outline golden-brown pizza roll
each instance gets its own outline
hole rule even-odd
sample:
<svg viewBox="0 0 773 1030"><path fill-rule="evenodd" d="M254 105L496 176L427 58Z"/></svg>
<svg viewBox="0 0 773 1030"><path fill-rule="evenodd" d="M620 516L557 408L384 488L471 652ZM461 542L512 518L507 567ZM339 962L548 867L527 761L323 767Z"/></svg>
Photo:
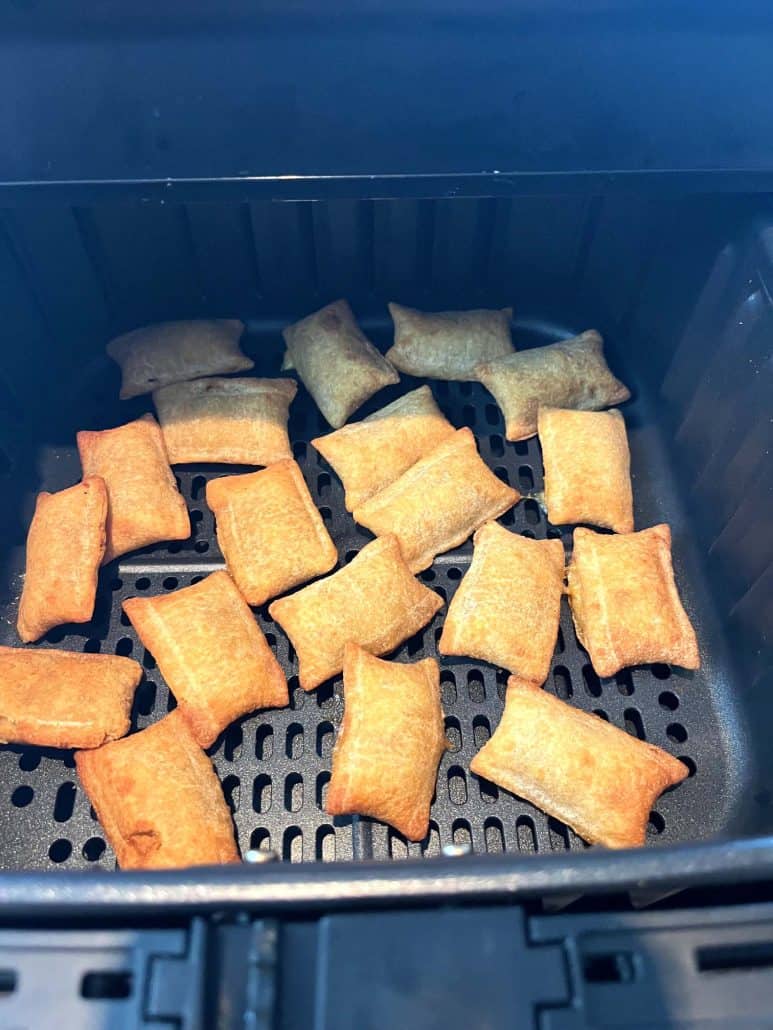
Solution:
<svg viewBox="0 0 773 1030"><path fill-rule="evenodd" d="M160 323L140 328L113 339L107 344L107 352L119 365L122 371L121 400L150 392L166 385L213 375L244 371L253 367L254 362L243 353L238 343L245 328L241 321L232 319L179 321Z"/></svg>
<svg viewBox="0 0 773 1030"><path fill-rule="evenodd" d="M423 456L453 434L454 428L439 409L427 385L410 392L359 422L352 423L311 442L338 474L345 488L345 506L350 512L391 483Z"/></svg>
<svg viewBox="0 0 773 1030"><path fill-rule="evenodd" d="M560 540L532 540L510 532L494 522L489 522L475 533L472 563L451 601L438 648L441 654L465 656L481 659L515 672L522 677L541 685L547 677L558 633L564 574L564 550Z"/></svg>
<svg viewBox="0 0 773 1030"><path fill-rule="evenodd" d="M568 569L568 593L578 638L589 654L595 671L602 677L612 676L625 666L647 663L671 663L689 669L699 669L700 661L696 636L680 600L674 577L671 555L671 533L668 525L662 524L639 532L622 535L603 535L584 528L575 529L572 559Z"/></svg>
<svg viewBox="0 0 773 1030"><path fill-rule="evenodd" d="M28 642L39 639L51 628L66 623L85 623L93 616L99 568L105 552L108 502L105 482L100 476L87 476L81 483L53 494L45 492L38 494L35 511L27 538L25 579L19 607L17 627L21 641Z"/></svg>
<svg viewBox="0 0 773 1030"><path fill-rule="evenodd" d="M441 705L438 663L430 658L411 664L388 662L375 657L355 643L349 643L345 646L343 671L345 703L343 719L332 759L332 772L325 808L330 815L358 814L369 816L391 825L411 840L421 841L428 833L430 807L436 784L438 764L448 744L444 731L444 717Z"/></svg>
<svg viewBox="0 0 773 1030"><path fill-rule="evenodd" d="M520 494L496 477L479 456L473 434L468 427L459 430L416 463L398 479L353 512L354 519L377 535L394 534L398 539L404 556L412 572L416 573L430 566L435 556L461 544L483 523L497 518L519 501Z"/></svg>
<svg viewBox="0 0 773 1030"><path fill-rule="evenodd" d="M599 412L577 411L540 406L538 417L538 431L544 466L544 495L548 518L554 525L573 523L589 523L611 529L619 533L631 533L634 527L632 489L630 475L630 456L624 419L619 411Z"/></svg>
<svg viewBox="0 0 773 1030"><path fill-rule="evenodd" d="M306 690L312 690L342 669L345 643L355 642L373 654L381 655L391 651L426 625L444 603L440 596L422 585L411 573L402 555L398 541L394 536L384 536L366 545L350 563L330 576L272 603L268 611L286 633L298 655L300 685Z"/></svg>
<svg viewBox="0 0 773 1030"><path fill-rule="evenodd" d="M366 337L358 325L347 302L339 300L284 329L283 335L292 364L325 418L335 428L342 426L357 408L383 387L399 382L399 377L392 366Z"/></svg>
<svg viewBox="0 0 773 1030"><path fill-rule="evenodd" d="M168 386L153 392L153 398L161 426L170 463L210 462L266 466L292 456L287 427L289 406L297 391L297 384L293 379L231 378L212 377Z"/></svg>
<svg viewBox="0 0 773 1030"><path fill-rule="evenodd" d="M77 432L77 442L84 478L98 474L105 482L108 496L107 535L104 563L126 553L158 542L185 539L191 534L190 521L184 499L178 490L168 460L160 428L151 414L113 429L98 432L84 431Z"/></svg>
<svg viewBox="0 0 773 1030"><path fill-rule="evenodd" d="M197 741L203 747L208 747L231 722L256 709L287 706L289 700L286 679L251 611L227 573L217 570L198 583L158 597L126 599L123 608L144 645L153 655Z"/></svg>
<svg viewBox="0 0 773 1030"><path fill-rule="evenodd" d="M684 764L661 749L637 739L596 716L577 709L529 682L510 676L503 715L496 731L470 763L471 771L521 797L570 826L588 842L618 848L644 845L647 821L654 802L665 789L681 782L690 772Z"/></svg>
<svg viewBox="0 0 773 1030"><path fill-rule="evenodd" d="M630 397L630 392L610 371L604 359L602 337L592 330L566 341L518 352L509 356L479 365L475 375L494 396L504 415L507 440L518 441L533 436L537 431L537 413L540 405L582 410L596 410L622 403Z"/></svg>
<svg viewBox="0 0 773 1030"><path fill-rule="evenodd" d="M246 601L256 606L332 569L338 560L337 550L312 499L302 473L295 460L284 460L262 471L210 480L206 488L207 503L216 516L217 538L229 571Z"/></svg>
<svg viewBox="0 0 773 1030"><path fill-rule="evenodd" d="M0 742L63 748L94 748L125 735L130 727L130 712L134 693L142 676L141 666L129 658L105 654L75 653L45 648L32 649L0 647Z"/></svg>
<svg viewBox="0 0 773 1030"><path fill-rule="evenodd" d="M91 751L78 751L75 756L77 772L122 869L161 869L239 862L231 816L220 783L209 759L196 742L181 713L174 711L156 723L126 738Z"/></svg>
<svg viewBox="0 0 773 1030"><path fill-rule="evenodd" d="M469 380L475 378L474 370L478 364L511 354L514 350L511 339L510 326L513 308L434 312L424 312L390 302L388 306L394 323L394 343L385 356L399 370L410 375L449 380Z"/></svg>

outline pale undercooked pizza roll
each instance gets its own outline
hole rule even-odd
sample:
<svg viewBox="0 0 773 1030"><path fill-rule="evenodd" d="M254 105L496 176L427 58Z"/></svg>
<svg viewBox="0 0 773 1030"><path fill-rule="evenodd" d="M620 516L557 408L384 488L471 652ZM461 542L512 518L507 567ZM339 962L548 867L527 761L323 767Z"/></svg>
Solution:
<svg viewBox="0 0 773 1030"><path fill-rule="evenodd" d="M87 476L81 483L56 493L41 492L37 498L35 511L27 538L25 579L19 606L17 628L21 641L28 642L39 639L51 628L66 623L85 623L93 616L99 568L105 553L108 502L105 482L100 476Z"/></svg>
<svg viewBox="0 0 773 1030"><path fill-rule="evenodd" d="M239 862L231 816L217 776L208 757L200 748L180 712L174 711L156 723L126 738L91 751L78 751L75 757L78 775L122 869L161 869Z"/></svg>
<svg viewBox="0 0 773 1030"><path fill-rule="evenodd" d="M170 463L208 462L253 465L268 465L293 456L287 430L289 406L297 391L297 383L292 379L234 378L214 377L166 386L153 392L153 398L161 426Z"/></svg>
<svg viewBox="0 0 773 1030"><path fill-rule="evenodd" d="M560 540L532 540L513 533L490 521L475 533L472 563L451 601L438 648L441 654L467 656L484 660L516 672L519 676L539 684L547 678L558 633L564 574L564 550Z"/></svg>
<svg viewBox="0 0 773 1030"><path fill-rule="evenodd" d="M529 682L510 676L502 719L493 735L471 762L471 771L521 797L570 826L587 841L615 848L639 846L645 842L646 825L654 802L664 790L681 782L689 773L684 764L661 749L633 737L596 716L580 711Z"/></svg>
<svg viewBox="0 0 773 1030"><path fill-rule="evenodd" d="M28 649L0 647L0 742L28 744L60 748L94 748L125 735L130 727L130 712L134 693L142 676L141 666L129 658L105 654L75 653L51 649Z"/></svg>
<svg viewBox="0 0 773 1030"><path fill-rule="evenodd" d="M198 583L158 597L126 599L123 608L144 645L154 656L161 672L199 744L207 748L231 722L256 709L286 706L289 700L286 679L252 613L228 574L218 570Z"/></svg>
<svg viewBox="0 0 773 1030"><path fill-rule="evenodd" d="M474 369L478 365L513 353L510 329L513 308L434 312L424 312L390 302L388 306L394 323L394 343L385 356L399 370L411 375L450 380L469 380L475 378Z"/></svg>
<svg viewBox="0 0 773 1030"><path fill-rule="evenodd" d="M622 535L603 535L584 528L575 529L572 559L568 569L568 593L578 638L589 654L595 671L602 677L612 676L625 666L646 663L671 663L689 669L698 669L700 661L696 636L679 597L672 568L670 528L663 524L639 532Z"/></svg>
<svg viewBox="0 0 773 1030"><path fill-rule="evenodd" d="M364 419L311 441L313 445L331 465L341 479L345 488L345 507L350 511L362 504L396 479L422 457L454 433L454 428L439 409L427 385L410 392Z"/></svg>
<svg viewBox="0 0 773 1030"><path fill-rule="evenodd" d="M416 463L398 479L353 512L354 519L378 536L389 533L396 536L409 567L414 573L427 568L436 556L462 543L483 523L498 517L520 500L518 491L506 485L488 468L478 454L474 435L468 427L459 430Z"/></svg>
<svg viewBox="0 0 773 1030"><path fill-rule="evenodd" d="M632 490L630 474L630 456L624 419L619 411L599 412L577 411L539 406L538 431L544 466L544 498L549 521L556 525L572 523L589 523L611 529L619 533L631 533L634 527Z"/></svg>
<svg viewBox="0 0 773 1030"><path fill-rule="evenodd" d="M121 400L150 392L166 385L208 376L249 370L255 363L243 353L238 343L245 328L241 321L233 319L214 319L165 322L140 328L113 339L107 344L107 352L119 365L122 371Z"/></svg>
<svg viewBox="0 0 773 1030"><path fill-rule="evenodd" d="M411 840L422 840L428 833L431 801L435 790L438 765L448 743L445 737L438 664L431 657L411 665L388 662L375 657L358 645L349 642L344 650L344 715L332 759L332 773L326 801L326 811L332 815L355 814L366 815L391 825Z"/></svg>
<svg viewBox="0 0 773 1030"><path fill-rule="evenodd" d="M622 403L630 397L630 392L610 371L604 359L602 337L596 332L591 330L571 339L546 346L518 352L509 356L479 365L475 375L494 396L504 415L507 440L518 441L533 436L537 431L537 417L539 404L571 409L596 410Z"/></svg>
<svg viewBox="0 0 773 1030"><path fill-rule="evenodd" d="M339 300L284 329L283 335L292 364L325 418L335 428L342 426L358 407L383 387L399 382L399 377L392 366L366 337L358 325L347 302Z"/></svg>
<svg viewBox="0 0 773 1030"><path fill-rule="evenodd" d="M355 642L373 654L380 655L391 651L426 625L443 604L441 597L418 582L410 572L395 536L385 536L366 545L350 563L332 575L272 603L269 612L287 634L298 655L300 685L306 690L311 690L342 670L345 643Z"/></svg>
<svg viewBox="0 0 773 1030"><path fill-rule="evenodd" d="M218 541L229 571L246 601L256 606L332 569L338 558L337 550L312 499L300 469L294 460L285 460L259 472L209 480L206 489L207 503L216 516Z"/></svg>
<svg viewBox="0 0 773 1030"><path fill-rule="evenodd" d="M131 551L159 542L185 539L191 534L190 521L184 499L178 490L168 460L160 428L152 415L144 415L139 419L113 429L98 432L84 431L77 432L77 442L84 478L97 474L105 481L108 498L104 563Z"/></svg>

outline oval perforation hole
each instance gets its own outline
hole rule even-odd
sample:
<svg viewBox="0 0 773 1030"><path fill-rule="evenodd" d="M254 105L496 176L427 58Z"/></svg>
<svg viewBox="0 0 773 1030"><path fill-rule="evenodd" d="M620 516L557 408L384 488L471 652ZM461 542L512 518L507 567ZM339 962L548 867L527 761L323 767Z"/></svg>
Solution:
<svg viewBox="0 0 773 1030"><path fill-rule="evenodd" d="M506 467L500 465L495 467L493 471L496 476L505 484L509 486L510 484L510 478L509 473Z"/></svg>
<svg viewBox="0 0 773 1030"><path fill-rule="evenodd" d="M14 790L11 796L11 801L13 806L19 808L25 807L31 803L34 797L34 789L27 785L21 785Z"/></svg>
<svg viewBox="0 0 773 1030"><path fill-rule="evenodd" d="M452 825L452 837L453 843L457 845L471 847L472 843L472 834L470 824L465 819L456 819Z"/></svg>
<svg viewBox="0 0 773 1030"><path fill-rule="evenodd" d="M272 782L271 777L266 774L260 774L254 779L253 788L253 795L252 806L254 811L259 814L265 813L269 811L272 804Z"/></svg>
<svg viewBox="0 0 773 1030"><path fill-rule="evenodd" d="M144 680L139 686L136 691L134 701L137 713L143 716L148 716L152 711L154 707L156 699L156 684L150 680Z"/></svg>
<svg viewBox="0 0 773 1030"><path fill-rule="evenodd" d="M671 676L671 668L666 664L660 663L656 663L651 666L652 673L658 680L668 680Z"/></svg>
<svg viewBox="0 0 773 1030"><path fill-rule="evenodd" d="M292 444L293 455L297 461L302 461L306 459L307 455L307 444L303 441L297 441Z"/></svg>
<svg viewBox="0 0 773 1030"><path fill-rule="evenodd" d="M91 653L93 654L100 653L101 649L101 641L95 638L91 638L85 641L83 649L85 653Z"/></svg>
<svg viewBox="0 0 773 1030"><path fill-rule="evenodd" d="M471 702L479 704L485 702L485 688L484 679L482 674L478 669L473 669L467 672L467 685L468 695Z"/></svg>
<svg viewBox="0 0 773 1030"><path fill-rule="evenodd" d="M514 444L514 449L516 454L520 456L526 456L528 453L528 441L515 441Z"/></svg>
<svg viewBox="0 0 773 1030"><path fill-rule="evenodd" d="M592 713L599 718L606 722L610 722L609 716L605 710L598 708L592 709Z"/></svg>
<svg viewBox="0 0 773 1030"><path fill-rule="evenodd" d="M567 668L563 666L557 666L553 671L553 679L556 696L563 700L567 700L571 698L574 692L570 674Z"/></svg>
<svg viewBox="0 0 773 1030"><path fill-rule="evenodd" d="M49 857L54 863L59 864L68 860L72 852L72 845L69 840L62 838L54 841L49 848Z"/></svg>
<svg viewBox="0 0 773 1030"><path fill-rule="evenodd" d="M495 457L502 457L504 454L504 444L503 437L499 434L491 434L489 438L492 455Z"/></svg>
<svg viewBox="0 0 773 1030"><path fill-rule="evenodd" d="M336 851L335 832L332 826L328 825L319 826L316 833L315 848L315 854L318 861L334 861L336 857Z"/></svg>
<svg viewBox="0 0 773 1030"><path fill-rule="evenodd" d="M524 503L524 511L526 522L532 525L536 525L540 522L541 514L538 503L532 499L526 499Z"/></svg>
<svg viewBox="0 0 773 1030"><path fill-rule="evenodd" d="M223 793L226 801L232 814L238 813L240 802L240 778L233 773L223 779L222 784Z"/></svg>
<svg viewBox="0 0 773 1030"><path fill-rule="evenodd" d="M403 859L408 857L408 849L406 839L396 831L390 827L388 831L387 845L390 857L394 859Z"/></svg>
<svg viewBox="0 0 773 1030"><path fill-rule="evenodd" d="M624 670L616 674L615 680L618 692L624 696L631 696L634 692L634 686L632 676L630 670Z"/></svg>
<svg viewBox="0 0 773 1030"><path fill-rule="evenodd" d="M686 729L682 724L674 722L668 725L666 732L668 739L675 743L683 743L687 740L688 736Z"/></svg>
<svg viewBox="0 0 773 1030"><path fill-rule="evenodd" d="M303 857L303 836L300 827L288 827L284 832L283 837L282 856L285 861L298 862L302 861Z"/></svg>
<svg viewBox="0 0 773 1030"><path fill-rule="evenodd" d="M144 591L149 589L151 585L150 579L146 576L141 576L135 580L135 589L140 591Z"/></svg>
<svg viewBox="0 0 773 1030"><path fill-rule="evenodd" d="M61 784L57 790L54 807L54 820L61 823L68 821L71 817L73 813L76 794L76 785L69 781Z"/></svg>
<svg viewBox="0 0 773 1030"><path fill-rule="evenodd" d="M493 427L500 425L500 416L499 409L493 404L487 403L485 406L485 418L488 425ZM501 443L501 436L498 437Z"/></svg>
<svg viewBox="0 0 773 1030"><path fill-rule="evenodd" d="M659 694L658 701L660 706L667 711L675 711L679 706L679 699L672 691L664 691Z"/></svg>
<svg viewBox="0 0 773 1030"><path fill-rule="evenodd" d="M453 716L446 716L445 721L445 734L449 744L452 753L460 750L462 743L462 738L461 727L458 719Z"/></svg>
<svg viewBox="0 0 773 1030"><path fill-rule="evenodd" d="M499 819L490 817L484 821L484 835L486 852L490 854L498 854L503 853L505 849L504 834L502 823Z"/></svg>
<svg viewBox="0 0 773 1030"><path fill-rule="evenodd" d="M287 811L295 813L299 811L303 804L303 779L301 775L297 773L292 773L286 777L284 791L284 806Z"/></svg>
<svg viewBox="0 0 773 1030"><path fill-rule="evenodd" d="M133 642L131 638L127 637L122 637L117 642L115 646L115 654L121 656L127 657L131 655L133 648Z"/></svg>
<svg viewBox="0 0 773 1030"><path fill-rule="evenodd" d="M271 837L269 831L264 828L260 827L253 830L250 839L250 849L267 852L271 850Z"/></svg>
<svg viewBox="0 0 773 1030"><path fill-rule="evenodd" d="M527 493L532 491L534 487L534 476L531 467L527 465L521 465L518 469L518 482L519 488L522 493Z"/></svg>
<svg viewBox="0 0 773 1030"><path fill-rule="evenodd" d="M648 835L659 835L663 833L665 829L665 821L662 815L656 811L652 811L648 819L647 830Z"/></svg>
<svg viewBox="0 0 773 1030"><path fill-rule="evenodd" d="M445 669L441 671L440 679L442 704L444 708L454 705L457 700L457 692L455 676L450 670Z"/></svg>
<svg viewBox="0 0 773 1030"><path fill-rule="evenodd" d="M177 588L179 584L178 578L173 576L165 577L162 583L164 590L173 590Z"/></svg>
<svg viewBox="0 0 773 1030"><path fill-rule="evenodd" d="M421 572L419 577L422 581L426 583L433 582L436 578L436 574L434 570L430 568L425 570Z"/></svg>
<svg viewBox="0 0 773 1030"><path fill-rule="evenodd" d="M537 839L536 832L533 820L529 816L521 815L516 821L516 839L519 851L524 852L533 853L537 851Z"/></svg>
<svg viewBox="0 0 773 1030"><path fill-rule="evenodd" d="M100 837L95 836L88 839L84 844L82 850L83 857L89 862L95 862L100 860L106 850L106 842Z"/></svg>
<svg viewBox="0 0 773 1030"><path fill-rule="evenodd" d="M205 553L209 551L209 542L205 540L199 540L194 544L194 548L195 552L201 554Z"/></svg>
<svg viewBox="0 0 773 1030"><path fill-rule="evenodd" d="M557 636L556 645L556 651L559 655L565 651L565 643L563 631L561 627L559 627Z"/></svg>
<svg viewBox="0 0 773 1030"><path fill-rule="evenodd" d="M324 812L326 806L327 796L331 775L329 771L326 770L319 773L316 780L316 787L315 796L317 807Z"/></svg>
<svg viewBox="0 0 773 1030"><path fill-rule="evenodd" d="M316 741L316 750L319 757L329 757L332 752L334 737L334 728L331 722L325 720L320 723L317 728Z"/></svg>
<svg viewBox="0 0 773 1030"><path fill-rule="evenodd" d="M429 827L427 835L421 845L421 851L424 856L437 856L440 852L440 838L438 825L434 820L430 820Z"/></svg>
<svg viewBox="0 0 773 1030"><path fill-rule="evenodd" d="M478 751L490 739L491 733L491 725L489 719L484 715L476 715L472 721L474 744Z"/></svg>
<svg viewBox="0 0 773 1030"><path fill-rule="evenodd" d="M223 756L227 762L232 762L239 757L243 741L243 733L242 726L238 723L233 723L228 726L225 732L223 743Z"/></svg>
<svg viewBox="0 0 773 1030"><path fill-rule="evenodd" d="M195 501L200 499L204 494L206 487L206 478L202 475L195 475L191 481L190 494L191 499Z"/></svg>
<svg viewBox="0 0 773 1030"><path fill-rule="evenodd" d="M493 804L499 799L499 789L495 784L487 780L479 778L478 783L481 801L487 804Z"/></svg>
<svg viewBox="0 0 773 1030"><path fill-rule="evenodd" d="M462 805L466 803L468 795L467 790L466 776L464 771L459 765L453 765L448 770L448 790L449 798L453 804Z"/></svg>
<svg viewBox="0 0 773 1030"><path fill-rule="evenodd" d="M565 824L552 817L548 817L548 825L549 837L551 849L555 851L565 851L570 849L570 840L569 831Z"/></svg>
<svg viewBox="0 0 773 1030"><path fill-rule="evenodd" d="M19 766L22 771L34 771L40 764L41 758L40 754L32 750L24 750L19 757Z"/></svg>
<svg viewBox="0 0 773 1030"><path fill-rule="evenodd" d="M691 778L696 775L697 768L695 761L690 756L679 756L679 760L688 768L688 778Z"/></svg>
<svg viewBox="0 0 773 1030"><path fill-rule="evenodd" d="M641 740L646 740L646 735L643 720L640 712L634 708L627 708L624 712L624 721L626 731L631 735L636 737Z"/></svg>
<svg viewBox="0 0 773 1030"><path fill-rule="evenodd" d="M585 664L582 671L583 681L586 692L590 697L599 698L603 692L599 678L590 664Z"/></svg>
<svg viewBox="0 0 773 1030"><path fill-rule="evenodd" d="M304 749L304 733L303 726L298 723L292 723L287 727L285 750L286 756L291 759L296 760L302 757Z"/></svg>
<svg viewBox="0 0 773 1030"><path fill-rule="evenodd" d="M255 752L257 760L267 760L271 758L273 753L273 728L269 725L265 724L258 727L256 734L256 745Z"/></svg>

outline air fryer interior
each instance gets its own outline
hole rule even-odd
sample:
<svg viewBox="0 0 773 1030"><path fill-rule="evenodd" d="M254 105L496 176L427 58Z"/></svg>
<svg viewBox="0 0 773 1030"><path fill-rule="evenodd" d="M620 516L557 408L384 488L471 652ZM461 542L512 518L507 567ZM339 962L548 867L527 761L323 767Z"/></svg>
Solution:
<svg viewBox="0 0 773 1030"><path fill-rule="evenodd" d="M677 578L701 645L703 668L694 674L660 665L630 669L600 681L576 639L565 601L548 690L685 759L692 775L658 802L648 830L653 845L771 831L770 686L764 635L771 614L769 503L770 298L765 288L765 256L752 227L758 204L745 196L625 197L553 196L473 199L102 205L92 207L22 206L4 212L0 235L0 305L5 333L0 356L0 469L3 487L0 643L13 644L26 532L37 490L60 490L80 478L74 432L117 425L153 408L149 396L118 402L118 370L103 353L109 336L151 321L207 315L241 317L249 324L245 345L260 375L279 374L282 325L342 295L350 300L365 329L382 349L390 339L387 299L432 309L514 305L516 346L534 346L595 326L605 335L611 366L634 390L624 410L630 438L637 528L666 520L672 527ZM298 687L296 657L264 607L256 615L291 680L291 707L251 716L231 726L210 750L236 821L241 849L270 849L290 861L431 856L453 842L480 852L551 852L585 847L574 834L533 807L469 774L469 761L499 722L506 674L483 663L441 658L441 679L450 749L441 763L429 837L419 845L366 818L331 818L323 812L332 744L344 704L340 677L308 695ZM50 631L42 646L131 655L146 669L133 709L133 727L142 727L164 715L174 701L119 607L126 596L174 590L223 565L203 490L207 477L240 470L221 466L179 466L175 470L192 515L193 537L126 556L104 568L93 622ZM111 868L115 862L76 778L72 754L28 747L0 747L0 869ZM478 384L431 382L437 401L454 424L472 427L486 463L528 497L501 521L512 530L540 538L559 535L570 554L571 529L550 527L535 498L543 481L539 442L507 443L494 399ZM338 547L342 564L371 537L344 512L342 485L308 442L328 428L303 387L290 411L294 453ZM450 599L471 558L471 544L439 558L421 580ZM399 661L435 655L443 613L395 654ZM354 417L362 417L419 383L404 376L399 386L381 392Z"/></svg>

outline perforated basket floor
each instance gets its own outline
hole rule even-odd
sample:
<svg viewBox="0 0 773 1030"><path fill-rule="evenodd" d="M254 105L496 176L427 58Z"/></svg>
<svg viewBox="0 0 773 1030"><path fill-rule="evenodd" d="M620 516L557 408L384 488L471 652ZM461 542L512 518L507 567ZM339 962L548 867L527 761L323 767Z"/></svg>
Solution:
<svg viewBox="0 0 773 1030"><path fill-rule="evenodd" d="M483 663L438 656L436 646L446 609L391 657L403 662L431 655L440 659L443 705L451 748L441 761L428 838L412 844L390 828L364 818L332 818L323 811L334 737L344 707L341 677L308 695L298 687L296 658L282 632L262 608L255 613L290 680L291 707L252 715L231 726L210 751L233 812L241 848L271 849L287 861L433 856L449 843L469 843L476 852L545 852L585 847L572 832L527 803L471 775L469 761L495 728L502 710L506 673ZM721 699L711 673L688 674L660 666L629 669L612 679L599 680L577 642L565 600L559 638L547 690L680 757L692 769L690 778L660 799L648 825L651 841L690 840L718 833L728 820L735 771L718 714ZM103 569L94 621L85 626L60 627L48 634L41 646L132 655L146 670L133 707L133 728L143 728L175 705L150 656L121 612L122 599L139 593L156 594L190 584L223 564L203 490L207 478L240 470L221 466L180 466L176 470L194 525L192 539L135 553ZM7 869L112 868L115 861L76 777L71 753L7 745L0 749L0 867ZM61 443L33 447L10 500L19 506L17 526L27 526L37 489L58 490L80 478L73 430L117 425L150 408L148 397L118 405L116 370L100 361L73 410L72 434L61 432ZM537 440L513 445L504 441L501 415L488 394L476 384L432 382L435 397L454 425L472 427L482 456L496 474L529 495L542 489L542 466ZM701 636L703 611L694 604L702 590L687 577L681 551L689 549L689 529L684 526L661 450L640 400L625 409L631 438L638 527L663 519L674 524L676 563L687 605ZM327 428L302 387L293 405L290 428L294 452L345 564L371 537L345 513L341 483L307 441ZM23 535L19 533L5 557L0 640L17 645L14 629L23 562ZM572 530L550 527L535 499L524 500L500 521L511 530L538 538L560 536L569 554ZM438 559L420 578L449 601L470 561L471 543ZM276 332L252 336L248 347L259 361L257 374L277 374L280 352ZM358 419L419 383L404 376L400 386L381 393L357 415Z"/></svg>

